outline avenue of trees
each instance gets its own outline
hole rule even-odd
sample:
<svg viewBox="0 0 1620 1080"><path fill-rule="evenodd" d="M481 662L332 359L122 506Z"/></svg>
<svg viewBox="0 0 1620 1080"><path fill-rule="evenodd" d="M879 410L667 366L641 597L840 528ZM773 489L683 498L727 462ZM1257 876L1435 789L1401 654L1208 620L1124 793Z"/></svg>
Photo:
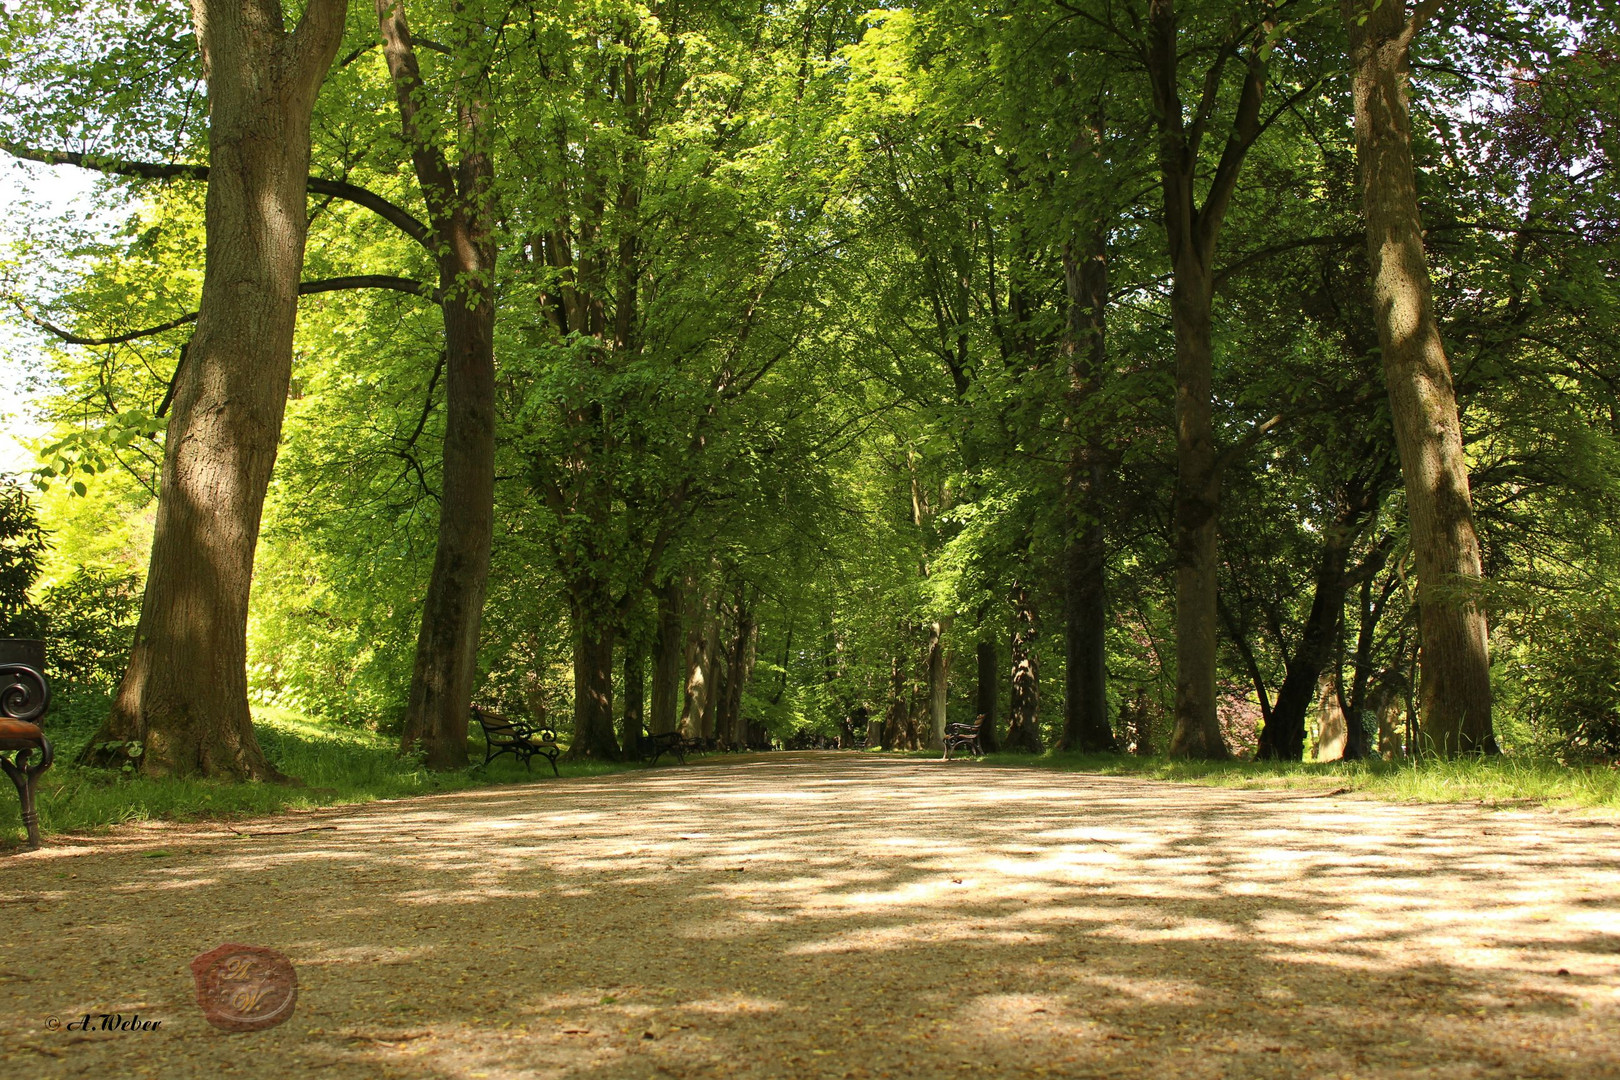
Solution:
<svg viewBox="0 0 1620 1080"><path fill-rule="evenodd" d="M990 745L1208 758L1523 753L1577 761L1620 756L1620 293L1620 24L1606 5L1555 0L919 0L878 10L837 0L497 3L492 0L9 0L0 11L0 147L13 159L98 176L94 220L20 211L0 267L5 319L46 388L35 486L0 489L0 631L44 632L71 683L110 702L80 760L162 774L278 779L253 736L251 701L387 731L436 769L466 765L471 703L557 725L579 757L620 758L643 732L677 731L737 748L810 735L889 747L938 747L946 722L979 722Z"/></svg>

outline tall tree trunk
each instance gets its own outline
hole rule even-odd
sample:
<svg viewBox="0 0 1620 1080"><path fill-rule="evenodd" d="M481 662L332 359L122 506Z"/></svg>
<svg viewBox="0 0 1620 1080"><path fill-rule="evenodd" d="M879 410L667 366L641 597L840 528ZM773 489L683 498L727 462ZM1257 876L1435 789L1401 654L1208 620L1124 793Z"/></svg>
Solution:
<svg viewBox="0 0 1620 1080"><path fill-rule="evenodd" d="M947 660L943 637L951 622L948 617L930 624L925 660L928 716L928 748L943 750L945 729L947 721L948 687Z"/></svg>
<svg viewBox="0 0 1620 1080"><path fill-rule="evenodd" d="M1172 518L1172 545L1176 566L1176 641L1177 671L1175 725L1169 747L1172 756L1216 759L1229 757L1216 714L1217 554L1220 466L1213 426L1213 352L1211 314L1217 241L1248 150L1262 130L1260 111L1266 79L1265 56L1270 44L1255 40L1246 56L1239 55L1240 38L1226 42L1216 65L1235 55L1245 66L1240 97L1218 165L1212 174L1201 206L1195 190L1204 185L1207 171L1201 167L1200 146L1209 116L1203 114L1191 127L1180 97L1179 68L1181 54L1174 0L1150 0L1146 57L1159 137L1158 155L1163 201L1163 217L1173 278L1171 309L1175 346L1177 477ZM1268 21L1258 29L1260 39L1273 27Z"/></svg>
<svg viewBox="0 0 1620 1080"><path fill-rule="evenodd" d="M1344 759L1348 736L1347 721L1337 690L1337 672L1328 671L1321 676L1318 691L1318 731L1316 759L1319 763Z"/></svg>
<svg viewBox="0 0 1620 1080"><path fill-rule="evenodd" d="M446 427L442 450L443 480L436 550L421 621L402 740L405 750L420 744L430 767L444 769L465 766L469 707L477 680L477 644L490 563L493 531L494 449L494 243L491 216L492 167L479 87L458 81L451 94L460 138L447 140L423 129L420 116L429 96L421 76L403 0L375 0L384 50L416 176L428 208L442 296L446 366ZM463 146L459 165L452 169L441 148L448 140ZM463 32L459 44L464 52L473 35Z"/></svg>
<svg viewBox="0 0 1620 1080"><path fill-rule="evenodd" d="M703 739L703 715L708 693L708 664L706 649L709 624L709 605L702 593L693 591L693 583L689 581L686 590L695 602L694 617L687 622L683 660L685 669L683 704L680 728L686 738Z"/></svg>
<svg viewBox="0 0 1620 1080"><path fill-rule="evenodd" d="M1443 755L1494 750L1486 618L1479 599L1482 567L1451 371L1435 317L1412 162L1407 92L1411 40L1436 4L1421 2L1409 17L1405 0L1342 0L1350 41L1357 151L1379 339L1406 492L1417 573L1421 640L1420 731L1424 751Z"/></svg>
<svg viewBox="0 0 1620 1080"><path fill-rule="evenodd" d="M906 749L914 751L922 749L926 741L927 711L928 706L926 681L913 679L909 683L909 703L906 722Z"/></svg>
<svg viewBox="0 0 1620 1080"><path fill-rule="evenodd" d="M1068 310L1064 347L1068 354L1070 387L1068 397L1071 450L1065 478L1065 519L1067 546L1065 553L1065 718L1059 749L1086 752L1118 752L1119 747L1109 722L1106 691L1106 542L1102 519L1102 487L1106 452L1098 418L1087 415L1087 407L1100 391L1106 363L1106 313L1108 286L1105 237L1100 231L1092 233L1081 247L1069 246L1063 254Z"/></svg>
<svg viewBox="0 0 1620 1080"><path fill-rule="evenodd" d="M1399 720L1407 694L1403 677L1397 672L1386 672L1379 680L1370 695L1370 707L1376 716L1378 725L1378 753L1383 760L1390 761L1406 756Z"/></svg>
<svg viewBox="0 0 1620 1080"><path fill-rule="evenodd" d="M1011 640L1011 693L1006 748L1017 752L1040 753L1043 748L1038 728L1039 693L1038 672L1038 659L1034 651L1034 642L1038 633L1038 618L1033 599L1026 585L1021 582L1014 584L1014 627Z"/></svg>
<svg viewBox="0 0 1620 1080"><path fill-rule="evenodd" d="M906 719L906 680L899 650L891 658L891 673L889 690L882 732L881 748L886 751L894 749L903 739Z"/></svg>
<svg viewBox="0 0 1620 1080"><path fill-rule="evenodd" d="M676 731L678 701L681 680L683 639L682 594L680 583L672 580L658 590L658 618L654 648L654 666L652 683L651 730L655 735Z"/></svg>
<svg viewBox="0 0 1620 1080"><path fill-rule="evenodd" d="M569 758L594 758L604 760L618 760L622 754L615 738L612 695L614 630L612 621L590 608L588 602L576 596L572 605L574 640L574 735L568 754Z"/></svg>
<svg viewBox="0 0 1620 1080"><path fill-rule="evenodd" d="M721 654L721 605L717 602L709 606L705 616L705 633L703 650L701 655L704 669L704 698L701 711L701 737L706 740L723 738L723 734L717 722L717 715L726 673L724 658Z"/></svg>
<svg viewBox="0 0 1620 1080"><path fill-rule="evenodd" d="M1300 761L1304 751L1307 714L1317 696L1319 677L1329 661L1338 634L1348 585L1345 566L1366 508L1353 502L1343 507L1325 531L1316 576L1312 604L1292 656L1287 660L1284 680L1259 739L1257 757L1267 760Z"/></svg>
<svg viewBox="0 0 1620 1080"><path fill-rule="evenodd" d="M719 684L719 700L716 716L716 729L724 745L731 749L746 750L748 743L746 724L742 714L742 693L750 672L750 657L754 624L743 590L740 586L733 597L733 634L725 650L726 672L724 681Z"/></svg>
<svg viewBox="0 0 1620 1080"><path fill-rule="evenodd" d="M109 716L83 756L102 765L131 760L146 774L278 779L255 740L247 698L246 623L253 564L266 490L274 465L290 380L298 290L307 232L306 196L312 111L318 90L342 40L347 0L309 0L294 31L286 32L281 0L192 0L193 18L207 76L210 123L210 174L205 206L205 266L197 328L188 345L169 419L149 572L132 653Z"/></svg>
<svg viewBox="0 0 1620 1080"><path fill-rule="evenodd" d="M644 700L645 696L645 648L632 638L627 638L624 647L623 665L624 703L621 742L625 755L631 757L639 757L640 740L645 736Z"/></svg>
<svg viewBox="0 0 1620 1080"><path fill-rule="evenodd" d="M1216 465L1212 410L1211 279L1204 267L1185 266L1177 273L1171 301L1176 340L1177 424L1178 475L1173 510L1176 599L1175 615L1177 670L1175 721L1170 747L1172 757L1219 758L1230 756L1217 721L1216 704L1219 474Z"/></svg>
<svg viewBox="0 0 1620 1080"><path fill-rule="evenodd" d="M737 594L735 635L728 657L728 675L725 707L734 744L740 749L748 749L753 743L749 724L743 709L743 695L751 676L755 660L756 632L757 628L751 608L740 589Z"/></svg>
<svg viewBox="0 0 1620 1080"><path fill-rule="evenodd" d="M996 727L1001 669L997 645L993 639L983 638L977 644L976 712L980 744L985 753L996 753L999 749Z"/></svg>

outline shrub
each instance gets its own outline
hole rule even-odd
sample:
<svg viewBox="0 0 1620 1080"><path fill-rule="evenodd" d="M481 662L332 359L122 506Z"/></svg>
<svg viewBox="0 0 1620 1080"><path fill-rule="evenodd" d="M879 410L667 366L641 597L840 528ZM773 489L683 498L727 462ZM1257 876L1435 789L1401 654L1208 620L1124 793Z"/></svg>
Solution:
<svg viewBox="0 0 1620 1080"><path fill-rule="evenodd" d="M41 636L44 629L43 612L30 599L29 593L40 574L42 562L48 544L34 507L24 490L14 482L0 480L0 636L32 638Z"/></svg>

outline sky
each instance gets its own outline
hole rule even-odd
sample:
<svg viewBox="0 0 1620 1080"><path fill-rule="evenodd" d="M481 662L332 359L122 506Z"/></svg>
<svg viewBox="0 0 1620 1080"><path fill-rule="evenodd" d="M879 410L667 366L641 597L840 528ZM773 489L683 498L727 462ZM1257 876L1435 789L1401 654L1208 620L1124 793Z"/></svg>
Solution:
<svg viewBox="0 0 1620 1080"><path fill-rule="evenodd" d="M39 335L24 324L14 308L7 304L0 311L0 385L6 388L0 396L0 475L27 472L34 463L32 455L18 440L38 438L44 431L34 415L35 402L26 390L29 368L39 349ZM10 249L19 236L17 212L20 204L29 198L41 204L41 212L63 214L72 208L89 209L93 174L66 166L53 167L11 160L0 161L0 266L9 261Z"/></svg>

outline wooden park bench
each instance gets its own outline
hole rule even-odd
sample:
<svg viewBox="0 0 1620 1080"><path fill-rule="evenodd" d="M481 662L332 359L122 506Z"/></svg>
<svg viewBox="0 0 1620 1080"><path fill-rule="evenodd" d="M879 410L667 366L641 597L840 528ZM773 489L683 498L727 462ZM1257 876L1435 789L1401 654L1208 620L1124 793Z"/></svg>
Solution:
<svg viewBox="0 0 1620 1080"><path fill-rule="evenodd" d="M0 643L0 765L17 787L28 845L32 850L41 846L34 790L38 777L53 764L54 751L39 722L49 705L49 686L44 674L44 645L41 641L4 639Z"/></svg>
<svg viewBox="0 0 1620 1080"><path fill-rule="evenodd" d="M667 753L672 754L684 765L687 742L678 731L667 732L640 736L637 747L640 757L655 765L660 756Z"/></svg>
<svg viewBox="0 0 1620 1080"><path fill-rule="evenodd" d="M559 775L557 761L561 753L554 731L548 727L510 719L478 706L472 706L471 713L483 730L486 741L485 767L495 758L510 752L528 767L533 756L544 756L550 763L555 775Z"/></svg>
<svg viewBox="0 0 1620 1080"><path fill-rule="evenodd" d="M951 723L946 726L944 737L944 752L946 760L950 758L953 750L960 748L969 749L975 757L983 755L978 725L966 723Z"/></svg>

